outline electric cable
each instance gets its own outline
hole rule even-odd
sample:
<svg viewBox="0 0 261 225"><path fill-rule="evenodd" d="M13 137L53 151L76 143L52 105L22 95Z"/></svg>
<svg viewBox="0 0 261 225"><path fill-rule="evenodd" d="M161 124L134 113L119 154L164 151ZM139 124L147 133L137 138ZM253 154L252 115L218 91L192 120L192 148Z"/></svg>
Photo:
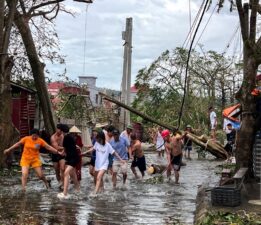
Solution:
<svg viewBox="0 0 261 225"><path fill-rule="evenodd" d="M197 25L197 27L193 35L192 41L191 41L189 50L186 65L185 77L184 88L184 92L181 105L178 121L178 124L177 129L181 128L180 127L180 124L183 112L184 105L186 94L187 85L188 71L190 57L192 49L193 44L198 30L200 26L202 20L208 5L209 1L210 0L206 0L203 11L202 12L201 16Z"/></svg>
<svg viewBox="0 0 261 225"><path fill-rule="evenodd" d="M83 75L85 75L85 66L86 58L85 60L86 56L86 50L87 36L87 19L89 3L88 5L87 3L86 7L85 22L85 29L84 44L84 53L83 68Z"/></svg>
<svg viewBox="0 0 261 225"><path fill-rule="evenodd" d="M218 5L216 5L213 9L213 10L204 27L195 45L196 46L197 46L202 36L206 29L206 28L208 25L216 9Z"/></svg>
<svg viewBox="0 0 261 225"><path fill-rule="evenodd" d="M191 26L189 31L187 35L185 40L182 45L182 48L186 48L187 44L189 43L188 39L189 40L190 35L191 37L191 32L192 34L195 26L196 26L198 18L203 8L203 7L205 0L204 0L201 5L193 22L192 26ZM186 42L188 41L188 43Z"/></svg>

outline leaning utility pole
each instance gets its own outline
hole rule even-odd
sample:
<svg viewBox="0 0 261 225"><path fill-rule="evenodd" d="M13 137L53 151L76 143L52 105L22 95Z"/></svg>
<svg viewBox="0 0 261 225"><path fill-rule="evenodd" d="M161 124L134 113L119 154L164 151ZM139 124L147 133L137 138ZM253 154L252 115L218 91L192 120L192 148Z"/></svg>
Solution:
<svg viewBox="0 0 261 225"><path fill-rule="evenodd" d="M122 39L125 41L124 46L124 55L123 68L123 72L121 90L122 90L121 97L121 102L129 106L130 106L130 97L131 77L131 67L132 47L132 18L127 18L126 21L126 30L122 32ZM121 110L120 123L124 126L121 128L125 129L126 125L131 123L130 122L130 112L124 109Z"/></svg>

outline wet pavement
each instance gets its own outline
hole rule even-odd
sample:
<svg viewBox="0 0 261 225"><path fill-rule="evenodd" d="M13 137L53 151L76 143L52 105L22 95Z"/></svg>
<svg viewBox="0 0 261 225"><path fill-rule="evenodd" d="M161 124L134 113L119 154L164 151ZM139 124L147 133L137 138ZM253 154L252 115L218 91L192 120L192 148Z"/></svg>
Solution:
<svg viewBox="0 0 261 225"><path fill-rule="evenodd" d="M202 183L208 183L213 186L218 179L218 177L215 172L215 167L221 163L211 160L198 160L196 155L192 155L194 160L184 161L188 164L181 169L180 185L174 185L174 175L169 183L166 179L162 184L150 184L146 183L146 179L152 178L147 174L143 180L136 180L129 169L127 184L124 188L119 180L117 190L112 189L111 177L106 174L105 181L105 192L96 198L90 198L89 195L94 190L93 180L90 176L87 167L83 167L82 172L81 193L75 194L73 188L70 189L71 199L62 201L57 198L57 193L59 193L58 184L54 178L52 170L46 170L46 175L53 178L51 190L47 191L41 181L34 177L33 170L29 181L26 193L22 193L20 181L20 177L16 176L0 177L0 224L36 225L56 225L60 224L69 225L82 225L87 224L91 225L142 224L161 224L165 225L174 224L193 224L194 214L196 205L195 201L198 188ZM160 160L155 153L148 153L146 156L147 164L153 163L158 164L162 164L162 160Z"/></svg>

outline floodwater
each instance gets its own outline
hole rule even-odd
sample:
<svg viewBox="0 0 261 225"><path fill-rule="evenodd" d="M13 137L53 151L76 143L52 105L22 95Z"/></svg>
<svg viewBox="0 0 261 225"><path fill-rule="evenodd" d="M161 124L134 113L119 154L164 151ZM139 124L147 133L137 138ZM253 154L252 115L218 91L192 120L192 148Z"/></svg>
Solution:
<svg viewBox="0 0 261 225"><path fill-rule="evenodd" d="M166 181L160 184L150 184L146 183L146 179L152 178L147 174L143 180L136 180L129 169L127 184L124 188L119 178L117 183L118 187L115 191L112 188L111 178L108 174L105 178L105 192L96 198L90 198L89 195L93 190L93 181L88 172L88 167L83 167L82 172L81 193L75 194L73 188L70 189L71 199L62 201L57 198L58 188L58 184L54 178L52 168L46 169L45 174L52 178L52 188L48 192L44 187L43 183L34 177L33 170L28 183L26 193L21 192L20 176L0 177L0 224L35 225L56 225L60 224L69 225L108 225L157 224L161 225L180 224L193 224L194 215L196 204L195 200L198 188L202 183L207 183L213 186L218 178L215 172L215 168L219 162L211 160L198 160L196 154L192 154L193 159L189 161L183 160L188 164L181 169L180 185L174 185L174 175L171 182ZM162 164L166 160L160 160L155 153L146 153L147 164L153 163L158 164Z"/></svg>

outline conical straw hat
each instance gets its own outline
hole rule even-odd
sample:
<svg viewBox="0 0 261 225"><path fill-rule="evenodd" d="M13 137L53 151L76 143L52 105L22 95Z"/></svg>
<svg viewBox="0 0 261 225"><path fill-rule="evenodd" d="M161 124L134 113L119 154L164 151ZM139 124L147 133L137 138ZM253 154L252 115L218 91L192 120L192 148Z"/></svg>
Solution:
<svg viewBox="0 0 261 225"><path fill-rule="evenodd" d="M147 173L151 175L154 173L154 169L151 165L147 170Z"/></svg>
<svg viewBox="0 0 261 225"><path fill-rule="evenodd" d="M81 131L75 126L74 126L70 128L69 132L72 133L81 133Z"/></svg>

